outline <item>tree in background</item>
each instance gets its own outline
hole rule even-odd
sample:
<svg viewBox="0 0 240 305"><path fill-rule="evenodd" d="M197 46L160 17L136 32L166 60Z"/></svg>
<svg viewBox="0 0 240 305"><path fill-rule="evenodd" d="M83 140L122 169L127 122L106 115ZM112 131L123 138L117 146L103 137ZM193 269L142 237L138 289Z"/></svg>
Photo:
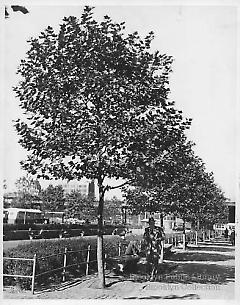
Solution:
<svg viewBox="0 0 240 305"><path fill-rule="evenodd" d="M184 130L189 127L190 121L183 118L181 112L176 110L173 103L168 100L169 86L169 75L173 58L164 54L149 51L153 36L152 31L142 40L137 33L124 34L124 23L115 23L106 15L101 23L94 20L92 9L86 6L80 20L74 17L64 18L58 34L50 26L37 38L30 39L30 48L25 59L21 61L18 73L22 76L22 80L14 90L20 101L20 107L26 112L26 120L17 120L15 126L20 137L19 143L29 152L27 160L21 163L24 169L45 179L56 178L71 180L75 179L79 180L83 177L97 180L99 195L97 214L98 224L98 240L97 253L99 282L101 287L105 287L105 281L103 261L103 213L105 192L128 183L132 183L137 179L146 180L147 175L153 170L155 157L165 153L183 134ZM106 178L123 178L125 182L114 187L106 183Z"/></svg>
<svg viewBox="0 0 240 305"><path fill-rule="evenodd" d="M65 206L67 210L67 213L68 217L76 218L81 219L92 221L96 220L97 212L97 210L95 202L92 198L88 196L84 196L78 191L73 191L69 194L66 194L65 201Z"/></svg>
<svg viewBox="0 0 240 305"><path fill-rule="evenodd" d="M41 198L42 202L41 205L41 209L44 211L50 211L54 212L60 211L64 211L65 207L65 200L63 187L59 185L54 187L54 186L50 184L46 189L41 192Z"/></svg>
<svg viewBox="0 0 240 305"><path fill-rule="evenodd" d="M41 187L40 182L36 179L35 179L29 175L22 177L17 180L15 184L18 193L28 193L34 195L39 195L41 191Z"/></svg>
<svg viewBox="0 0 240 305"><path fill-rule="evenodd" d="M155 162L155 167L152 178L148 176L147 180L148 184L143 184L139 181L137 187L125 189L125 199L130 208L134 213L138 213L147 211L152 212L161 212L163 215L172 214L183 219L184 223L190 221L198 224L198 227L208 225L218 221L226 216L226 200L221 191L214 182L213 174L206 171L204 163L200 158L196 156L193 150L193 143L187 142L183 142L173 149L169 149L161 163ZM185 224L183 228L185 234Z"/></svg>
<svg viewBox="0 0 240 305"><path fill-rule="evenodd" d="M11 207L26 208L40 208L40 202L41 186L38 180L33 178L29 175L21 177L16 181L15 185L17 190L16 195L11 204Z"/></svg>
<svg viewBox="0 0 240 305"><path fill-rule="evenodd" d="M113 223L117 223L118 225L121 221L122 223L122 212L121 208L122 208L123 201L115 197L111 198L113 199L106 199L105 202L105 207L103 215L105 220L107 220Z"/></svg>

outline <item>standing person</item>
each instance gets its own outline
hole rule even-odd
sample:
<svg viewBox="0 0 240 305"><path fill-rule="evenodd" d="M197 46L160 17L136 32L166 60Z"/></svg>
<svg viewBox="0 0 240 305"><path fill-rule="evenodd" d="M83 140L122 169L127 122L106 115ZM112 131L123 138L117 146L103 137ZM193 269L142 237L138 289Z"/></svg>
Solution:
<svg viewBox="0 0 240 305"><path fill-rule="evenodd" d="M152 217L150 218L149 219L149 227L146 228L143 236L144 242L146 249L146 258L151 267L151 276L150 280L153 280L155 275L157 274L158 264L161 253L161 242L164 238L164 233L163 228L155 226L155 221L153 217Z"/></svg>
<svg viewBox="0 0 240 305"><path fill-rule="evenodd" d="M230 241L233 247L235 244L235 230L233 229L230 235Z"/></svg>
<svg viewBox="0 0 240 305"><path fill-rule="evenodd" d="M227 226L224 232L224 237L226 241L228 238L228 231Z"/></svg>

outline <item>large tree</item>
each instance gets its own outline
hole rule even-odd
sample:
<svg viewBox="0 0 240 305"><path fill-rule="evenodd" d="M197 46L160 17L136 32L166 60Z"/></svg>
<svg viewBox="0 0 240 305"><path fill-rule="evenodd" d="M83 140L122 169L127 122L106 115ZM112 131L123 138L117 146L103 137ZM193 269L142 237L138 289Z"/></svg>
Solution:
<svg viewBox="0 0 240 305"><path fill-rule="evenodd" d="M106 178L123 178L126 185L138 177L145 180L143 172L149 173L153 167L154 156L165 152L183 133L184 129L188 128L190 122L183 119L182 114L174 108L173 103L168 100L169 86L168 76L171 71L172 57L158 52L151 52L150 45L153 38L153 32L142 40L137 33L124 34L124 23L115 23L106 15L101 23L94 20L92 9L86 6L80 20L72 16L64 19L58 34L49 26L40 36L29 40L30 48L25 59L21 61L18 73L23 77L18 86L14 89L26 114L26 121L17 120L15 125L20 137L19 143L29 151L28 159L21 163L26 170L45 179L58 178L72 180L84 177L98 181L99 199L97 215L98 221L98 271L101 287L105 286L103 262L103 218L104 196L106 191L117 187L106 184Z"/></svg>

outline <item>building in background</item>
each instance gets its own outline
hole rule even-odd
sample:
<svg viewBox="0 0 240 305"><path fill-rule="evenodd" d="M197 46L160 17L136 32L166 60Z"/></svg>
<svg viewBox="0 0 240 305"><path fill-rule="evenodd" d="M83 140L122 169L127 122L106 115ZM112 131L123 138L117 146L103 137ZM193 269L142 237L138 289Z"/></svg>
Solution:
<svg viewBox="0 0 240 305"><path fill-rule="evenodd" d="M74 191L81 193L81 195L86 196L88 196L88 188L89 182L83 182L69 181L71 182L61 184L61 185L63 188L65 194L69 194Z"/></svg>
<svg viewBox="0 0 240 305"><path fill-rule="evenodd" d="M95 185L94 180L90 181L86 180L84 181L79 181L81 182L75 181L71 181L66 183L62 183L61 185L63 188L65 194L69 194L74 191L78 192L83 196L87 196L90 198L94 199L95 197Z"/></svg>
<svg viewBox="0 0 240 305"><path fill-rule="evenodd" d="M95 184L93 179L88 185L88 197L92 199L95 199L95 195L96 197L95 192Z"/></svg>
<svg viewBox="0 0 240 305"><path fill-rule="evenodd" d="M228 209L228 223L235 223L235 202L231 201L227 201L229 202L226 202Z"/></svg>

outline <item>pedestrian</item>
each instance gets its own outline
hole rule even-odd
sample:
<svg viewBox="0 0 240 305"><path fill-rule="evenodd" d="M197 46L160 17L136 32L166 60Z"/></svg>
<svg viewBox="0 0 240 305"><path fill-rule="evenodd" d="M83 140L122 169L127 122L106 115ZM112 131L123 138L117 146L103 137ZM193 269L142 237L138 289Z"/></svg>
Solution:
<svg viewBox="0 0 240 305"><path fill-rule="evenodd" d="M228 231L227 226L224 232L224 237L226 241L228 238Z"/></svg>
<svg viewBox="0 0 240 305"><path fill-rule="evenodd" d="M230 235L230 241L233 247L235 244L235 230L233 229Z"/></svg>
<svg viewBox="0 0 240 305"><path fill-rule="evenodd" d="M148 263L151 267L150 274L151 272L150 280L153 280L158 270L158 264L161 254L161 249L162 245L161 241L164 240L164 236L165 236L163 228L156 226L155 225L155 221L153 217L149 218L149 227L146 228L143 236L144 242L146 249L146 259Z"/></svg>

